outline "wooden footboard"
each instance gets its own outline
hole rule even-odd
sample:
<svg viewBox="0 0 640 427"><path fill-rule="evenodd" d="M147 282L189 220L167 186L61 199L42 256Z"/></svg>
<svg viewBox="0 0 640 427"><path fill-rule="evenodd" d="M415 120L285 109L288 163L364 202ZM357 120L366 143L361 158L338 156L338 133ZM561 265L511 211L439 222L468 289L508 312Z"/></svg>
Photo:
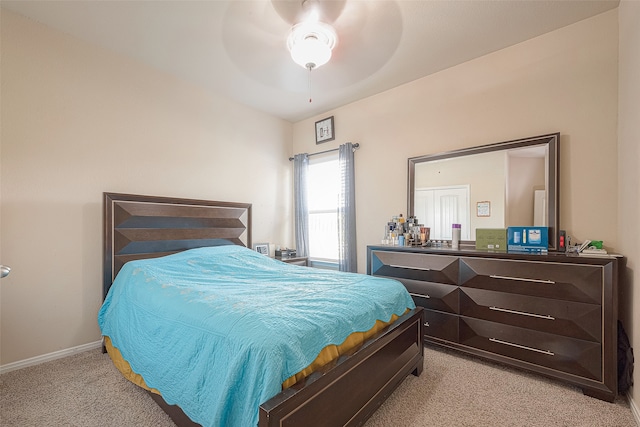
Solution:
<svg viewBox="0 0 640 427"><path fill-rule="evenodd" d="M260 406L259 427L287 426L358 426L363 424L403 380L408 374L412 373L417 376L422 372L424 355L422 309L417 308L404 316L374 339L367 342L352 355L340 358L335 365L326 371L314 373L305 382L284 391Z"/></svg>

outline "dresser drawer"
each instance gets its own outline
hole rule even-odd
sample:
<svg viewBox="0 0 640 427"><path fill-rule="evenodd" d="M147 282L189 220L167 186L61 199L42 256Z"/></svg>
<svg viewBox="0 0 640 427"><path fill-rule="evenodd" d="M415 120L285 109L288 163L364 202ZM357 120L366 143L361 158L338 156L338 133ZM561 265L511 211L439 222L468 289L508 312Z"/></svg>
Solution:
<svg viewBox="0 0 640 427"><path fill-rule="evenodd" d="M602 380L602 348L599 343L571 338L472 318L460 317L459 332L460 343L475 348L563 372L598 381Z"/></svg>
<svg viewBox="0 0 640 427"><path fill-rule="evenodd" d="M504 259L500 260L479 258L463 257L460 261L460 286L469 287L555 299L597 304L602 304L603 294L604 266L593 265Z"/></svg>
<svg viewBox="0 0 640 427"><path fill-rule="evenodd" d="M431 310L424 310L424 333L426 338L436 338L451 342L458 342L459 320L458 316Z"/></svg>
<svg viewBox="0 0 640 427"><path fill-rule="evenodd" d="M370 259L372 275L432 282L455 285L458 281L458 275L459 267L458 258L453 256L408 253L379 251L376 250L371 253Z"/></svg>
<svg viewBox="0 0 640 427"><path fill-rule="evenodd" d="M505 324L589 341L602 343L602 306L592 304L544 298L471 288L461 288L459 296L460 304L460 315L477 318Z"/></svg>
<svg viewBox="0 0 640 427"><path fill-rule="evenodd" d="M459 290L458 286L436 283L419 281L408 279L396 279L402 282L412 297L416 305L429 309L453 313L457 315L459 306Z"/></svg>

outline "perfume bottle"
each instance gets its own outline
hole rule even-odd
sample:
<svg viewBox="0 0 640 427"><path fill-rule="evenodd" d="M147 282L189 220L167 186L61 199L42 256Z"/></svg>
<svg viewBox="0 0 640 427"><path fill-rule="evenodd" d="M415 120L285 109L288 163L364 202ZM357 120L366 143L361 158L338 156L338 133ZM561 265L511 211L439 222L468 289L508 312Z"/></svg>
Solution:
<svg viewBox="0 0 640 427"><path fill-rule="evenodd" d="M461 224L452 224L452 238L451 245L452 249L459 249L459 244L461 236Z"/></svg>

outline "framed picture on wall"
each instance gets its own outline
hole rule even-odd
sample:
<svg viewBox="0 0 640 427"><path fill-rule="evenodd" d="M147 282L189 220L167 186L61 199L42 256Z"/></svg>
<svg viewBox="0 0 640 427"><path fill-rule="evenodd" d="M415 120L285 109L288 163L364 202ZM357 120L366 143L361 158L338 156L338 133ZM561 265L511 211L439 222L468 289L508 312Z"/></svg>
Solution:
<svg viewBox="0 0 640 427"><path fill-rule="evenodd" d="M491 212L490 211L490 201L480 201L482 202L477 202L477 217L490 217Z"/></svg>
<svg viewBox="0 0 640 427"><path fill-rule="evenodd" d="M315 121L316 140L316 144L327 142L335 139L334 116L332 116L316 122Z"/></svg>
<svg viewBox="0 0 640 427"><path fill-rule="evenodd" d="M252 246L254 246L254 250L261 254L269 256L269 244L267 243L257 243Z"/></svg>

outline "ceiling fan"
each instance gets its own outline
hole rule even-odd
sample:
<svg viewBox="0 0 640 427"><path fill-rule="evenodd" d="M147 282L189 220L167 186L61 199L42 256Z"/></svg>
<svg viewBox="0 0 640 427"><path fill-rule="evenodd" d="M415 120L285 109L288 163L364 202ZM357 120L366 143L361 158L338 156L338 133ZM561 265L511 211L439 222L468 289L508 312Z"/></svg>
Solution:
<svg viewBox="0 0 640 427"><path fill-rule="evenodd" d="M293 26L287 38L287 46L295 63L311 71L325 64L330 60L332 51L337 42L337 35L333 27L319 20L317 14L313 10L305 20Z"/></svg>
<svg viewBox="0 0 640 427"><path fill-rule="evenodd" d="M287 46L294 62L311 71L325 64L330 60L333 49L336 45L338 38L335 30L327 21L333 22L338 17L344 6L345 0L322 3L318 0L301 0L300 7L294 18L294 24L287 37ZM296 4L292 2L285 2L281 0L271 0L278 13L278 5L283 15L286 11L283 5Z"/></svg>
<svg viewBox="0 0 640 427"><path fill-rule="evenodd" d="M333 91L359 83L380 69L393 54L400 40L402 24L400 9L395 1L313 0L267 0L246 2L231 1L224 19L223 42L230 59L235 63L239 70L257 81L279 91L302 92L309 90L309 72L313 71L314 89L318 96L327 91ZM316 48L320 56L309 56L307 47ZM301 67L309 71L302 72Z"/></svg>

